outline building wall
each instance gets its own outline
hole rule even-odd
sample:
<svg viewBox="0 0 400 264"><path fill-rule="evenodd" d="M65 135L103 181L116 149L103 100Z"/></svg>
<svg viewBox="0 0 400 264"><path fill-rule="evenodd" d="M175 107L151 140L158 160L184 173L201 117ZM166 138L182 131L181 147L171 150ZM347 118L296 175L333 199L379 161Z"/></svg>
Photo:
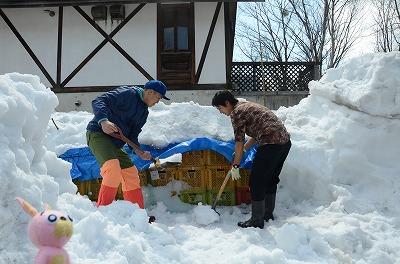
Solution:
<svg viewBox="0 0 400 264"><path fill-rule="evenodd" d="M225 58L224 13L223 7L222 5L217 22L206 58L203 67L199 82L200 84L221 83L226 83L225 73L226 71ZM197 70L201 57L201 56L206 40L212 20L217 3L195 3L195 17L196 61L196 68Z"/></svg>
<svg viewBox="0 0 400 264"><path fill-rule="evenodd" d="M56 80L58 14L58 8L19 8L17 9L3 9L3 10L32 49L54 80ZM147 4L113 39L155 79L157 76L157 33L157 8L156 4ZM111 44L107 43L81 70L66 86L98 86L129 84L142 84L148 80L122 56ZM64 7L62 68L62 79L63 81L104 38L72 7ZM17 72L38 75L46 86L50 85L44 76L4 21L0 17L0 74L11 72ZM225 83L225 48L223 10L222 8L217 23L199 83L203 84L216 83ZM195 3L195 46L196 68L197 70L201 56L215 9L216 3ZM108 34L118 25L107 20L107 24L99 21L98 25ZM127 15L138 5L125 5ZM52 18L43 10L52 9L57 13ZM90 15L90 7L86 6L81 8Z"/></svg>

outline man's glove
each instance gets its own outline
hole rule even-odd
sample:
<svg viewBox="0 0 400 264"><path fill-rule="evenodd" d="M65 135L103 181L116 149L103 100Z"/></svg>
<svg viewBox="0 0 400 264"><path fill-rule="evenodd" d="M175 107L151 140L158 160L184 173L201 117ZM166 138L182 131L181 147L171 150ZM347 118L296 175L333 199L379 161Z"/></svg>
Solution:
<svg viewBox="0 0 400 264"><path fill-rule="evenodd" d="M240 174L239 167L237 165L233 165L229 172L228 172L233 180L237 180L240 179L241 175Z"/></svg>

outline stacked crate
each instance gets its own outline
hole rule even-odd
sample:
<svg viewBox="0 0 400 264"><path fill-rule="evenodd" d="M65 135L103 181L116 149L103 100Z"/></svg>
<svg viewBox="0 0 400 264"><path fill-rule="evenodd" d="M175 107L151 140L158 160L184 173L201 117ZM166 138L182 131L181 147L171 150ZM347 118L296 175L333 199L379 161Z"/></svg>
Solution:
<svg viewBox="0 0 400 264"><path fill-rule="evenodd" d="M100 188L102 180L102 178L92 180L84 181L73 180L73 182L77 187L77 192L81 195L86 195L92 201L97 201ZM147 175L146 171L140 171L139 174L140 181L140 185L143 186L147 185L148 180L147 179ZM122 200L123 198L122 186L120 185L115 199Z"/></svg>
<svg viewBox="0 0 400 264"><path fill-rule="evenodd" d="M178 174L178 170L174 168L165 168L167 169L157 171L153 169L149 169L145 171L147 176L148 182L151 185L155 187L168 185L167 184L172 180L177 179ZM157 178L153 177L157 174Z"/></svg>
<svg viewBox="0 0 400 264"><path fill-rule="evenodd" d="M180 192L179 196L182 201L186 203L195 204L201 202L206 205L207 201L206 174L205 165L204 151L193 151L191 152L187 152L182 154L182 164L178 168L179 171L177 179L186 183L191 186L191 188Z"/></svg>
<svg viewBox="0 0 400 264"><path fill-rule="evenodd" d="M249 186L250 170L246 169L240 169L240 172L241 178L236 181L236 186L235 190L236 196L236 204L239 205L243 203L248 204L252 203L251 202L251 195Z"/></svg>
<svg viewBox="0 0 400 264"><path fill-rule="evenodd" d="M201 151L195 151L182 154L182 164L179 168L178 179L187 183L193 188L181 192L179 196L183 202L194 204L201 202L209 204L212 204L217 195L224 180L231 167L230 163L223 155L211 150L205 150ZM249 186L249 170L240 169L241 177L237 182L230 179L228 181L217 205L223 205L227 206L251 202Z"/></svg>
<svg viewBox="0 0 400 264"><path fill-rule="evenodd" d="M194 151L183 153L181 166L158 171L158 179L152 179L152 171L148 169L139 173L141 187L150 184L151 186L164 186L174 179L186 182L192 188L180 192L179 197L184 203L197 204L201 202L204 204L212 204L225 178L231 167L230 163L223 155L211 150L204 150L200 151ZM223 205L227 206L245 203L250 203L249 176L249 170L240 169L241 177L237 182L229 179L217 205ZM87 181L74 181L78 188L78 192L82 195L87 195L93 201L97 201L102 178L99 179ZM117 199L123 199L121 186L118 188Z"/></svg>
<svg viewBox="0 0 400 264"><path fill-rule="evenodd" d="M207 195L208 203L212 204L216 197L223 183L225 178L231 167L230 162L222 155L214 151L210 150L206 150L204 153L206 162L207 180ZM226 206L235 205L235 182L230 178L227 183L217 205L224 205Z"/></svg>

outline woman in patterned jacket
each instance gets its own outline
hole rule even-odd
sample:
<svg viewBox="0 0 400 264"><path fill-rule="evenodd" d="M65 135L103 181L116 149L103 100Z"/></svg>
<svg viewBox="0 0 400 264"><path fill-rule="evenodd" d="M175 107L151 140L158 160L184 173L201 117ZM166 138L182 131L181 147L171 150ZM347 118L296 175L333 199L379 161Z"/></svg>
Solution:
<svg viewBox="0 0 400 264"><path fill-rule="evenodd" d="M230 116L234 132L235 146L235 150L230 173L233 180L240 179L239 167L244 151L250 149L253 144L257 144L257 151L253 163L250 176L250 187L252 203L252 217L247 221L237 223L241 228L253 227L264 228L264 220L268 222L270 219L274 219L273 213L275 206L275 202L277 187L279 181L279 176L291 146L290 136L283 124L271 110L261 105L251 102L239 102L230 91L221 91L216 93L212 100L212 105L218 109L223 114ZM249 137L245 144L245 134Z"/></svg>

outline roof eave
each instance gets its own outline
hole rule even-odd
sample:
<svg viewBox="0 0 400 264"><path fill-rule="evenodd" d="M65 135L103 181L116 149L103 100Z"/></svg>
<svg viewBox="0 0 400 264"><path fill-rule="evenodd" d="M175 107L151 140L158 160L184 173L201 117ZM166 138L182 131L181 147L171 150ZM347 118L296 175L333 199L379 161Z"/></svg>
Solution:
<svg viewBox="0 0 400 264"><path fill-rule="evenodd" d="M146 1L140 0L86 0L82 1L76 0L63 0L59 1L49 0L37 0L33 1L15 0L11 1L9 0L7 1L0 1L0 8L10 8L37 7L72 6L94 5L111 4L128 4L151 3L168 3L175 2L173 3L184 2L264 2L264 0L250 1L252 0L223 0L219 1L203 0L172 0L174 1L168 0L150 0Z"/></svg>

